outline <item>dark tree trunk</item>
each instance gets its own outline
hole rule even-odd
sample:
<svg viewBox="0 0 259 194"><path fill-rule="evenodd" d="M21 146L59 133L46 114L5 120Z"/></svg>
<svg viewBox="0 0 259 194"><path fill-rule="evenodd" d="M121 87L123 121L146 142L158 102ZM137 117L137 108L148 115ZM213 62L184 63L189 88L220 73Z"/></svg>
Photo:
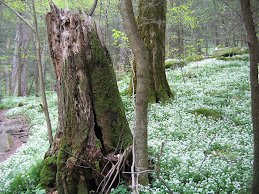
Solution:
<svg viewBox="0 0 259 194"><path fill-rule="evenodd" d="M41 173L41 183L52 187L51 182L56 180L56 185L59 193L88 193L92 190L96 190L99 185L102 184L101 189L105 183L104 177L108 172L111 165L110 161L118 160L117 154L126 149L132 142L132 136L125 115L110 57L108 52L102 41L101 33L98 26L94 22L91 26L91 21L85 14L82 22L80 16L71 12L58 9L52 4L52 8L53 12L47 14L46 18L47 24L49 41L51 54L57 77L57 87L59 110L59 124L54 141L45 157L45 165ZM46 181L46 173L52 171L52 181ZM68 152L79 158L79 160L65 152ZM86 168L78 167L85 166Z"/></svg>
<svg viewBox="0 0 259 194"><path fill-rule="evenodd" d="M258 74L259 52L259 42L256 34L255 25L253 21L253 17L251 9L250 0L240 0L241 7L242 13L248 36L249 51L250 57L250 71L251 93L251 97L252 119L253 124L254 144L254 155L253 172L252 193L258 194L259 192L259 186L258 188L259 182L259 93Z"/></svg>
<svg viewBox="0 0 259 194"><path fill-rule="evenodd" d="M141 37L144 41L146 46L149 53L150 62L149 67L150 76L149 89L149 102L153 103L161 101L162 102L167 102L173 95L171 91L166 78L164 61L165 63L165 38L166 20L167 0L160 1L162 0L140 0L139 3L139 15L137 21ZM130 90L132 87L130 85ZM135 73L138 74L138 71Z"/></svg>

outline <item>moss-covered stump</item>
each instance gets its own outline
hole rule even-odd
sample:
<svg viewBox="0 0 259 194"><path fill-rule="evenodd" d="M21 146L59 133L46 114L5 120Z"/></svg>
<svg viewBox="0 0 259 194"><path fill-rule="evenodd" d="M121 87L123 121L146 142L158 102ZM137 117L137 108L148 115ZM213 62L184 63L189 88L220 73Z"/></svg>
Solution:
<svg viewBox="0 0 259 194"><path fill-rule="evenodd" d="M49 158L57 157L56 166L57 172L55 176L56 183L55 183L58 193L88 193L92 190L96 192L101 190L105 191L109 190L104 180L112 166L111 162L116 163L117 156L125 150L128 146L132 144L132 136L124 111L110 57L102 39L99 25L91 22L90 18L83 14L83 16L59 9L52 4L52 12L47 14L46 19L51 55L55 69L57 78L57 87L59 111L59 118L58 127L54 141L46 155L45 161L52 160Z"/></svg>

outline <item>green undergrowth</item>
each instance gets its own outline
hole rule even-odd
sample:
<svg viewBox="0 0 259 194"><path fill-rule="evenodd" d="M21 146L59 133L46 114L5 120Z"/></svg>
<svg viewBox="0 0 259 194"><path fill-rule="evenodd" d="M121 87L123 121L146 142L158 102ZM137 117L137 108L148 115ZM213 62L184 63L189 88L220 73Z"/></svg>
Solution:
<svg viewBox="0 0 259 194"><path fill-rule="evenodd" d="M30 97L6 97L1 100L1 102L6 109L12 108L6 113L5 117L6 116L23 115L26 120L31 125L29 133L29 138L27 143L22 145L17 151L6 160L0 163L0 193L38 193L38 194L46 192L42 189L39 183L39 173L42 166L42 161L45 153L49 147L47 129L44 114L40 105L42 102L41 97L28 96ZM52 92L46 92L47 97L50 116L53 131L54 135L57 127L58 114L57 103L57 97L56 93Z"/></svg>
<svg viewBox="0 0 259 194"><path fill-rule="evenodd" d="M251 122L249 72L249 62L242 60L227 61L212 59L208 59L189 63L181 68L166 69L167 79L175 98L169 103L159 103L148 105L148 132L149 156L156 166L161 147L161 143L164 142L163 154L160 159L160 175L175 193L251 193L253 154L253 135ZM38 183L39 173L33 169L39 169L45 153L49 146L46 125L43 112L40 106L41 98L31 97L8 97L1 100L5 107L14 107L7 112L7 116L23 114L31 124L29 143L25 144L12 156L0 164L0 193L39 193L43 191ZM127 91L130 80L126 75L118 83L127 118L132 129L135 113L132 98L127 97ZM140 187L141 193L168 193L167 188L151 172L152 182L148 187ZM56 94L48 92L47 95L50 114L53 129L56 130L58 118ZM118 188L113 190L113 193L128 193L130 189L121 183ZM17 106L22 101L23 106Z"/></svg>
<svg viewBox="0 0 259 194"><path fill-rule="evenodd" d="M149 105L148 120L149 118L148 132L149 156L156 164L158 155L160 154L161 142L165 143L162 156L160 160L160 166L161 176L170 187L174 193L247 193L251 192L253 154L253 135L251 122L249 72L249 62L243 60L227 61L212 59L207 59L199 62L192 62L180 69L167 69L166 73L168 82L175 95L175 99L168 103L164 104L160 103ZM141 193L168 193L167 188L151 173L153 180L151 185L141 188ZM133 126L134 114L134 107L131 99L123 95L122 97L129 122ZM127 88L127 84L130 80L128 78L119 82L120 91L123 93ZM237 57L243 58L243 55Z"/></svg>
<svg viewBox="0 0 259 194"><path fill-rule="evenodd" d="M204 108L199 108L197 109L196 109L192 111L190 111L194 114L199 115L203 115L209 118L218 119L222 118L222 115L210 109Z"/></svg>
<svg viewBox="0 0 259 194"><path fill-rule="evenodd" d="M236 55L248 54L248 50L241 47L236 47L232 48L226 47L221 47L223 48L218 48L218 50L214 50L213 55L215 57L227 57L231 56Z"/></svg>
<svg viewBox="0 0 259 194"><path fill-rule="evenodd" d="M186 57L185 61L187 62L191 62L200 61L204 60L204 57L201 55L192 55L194 56L190 56Z"/></svg>
<svg viewBox="0 0 259 194"><path fill-rule="evenodd" d="M217 60L232 61L238 61L236 60L241 61L250 61L250 57L249 54L245 54L241 56L240 55L236 56L228 57L217 57Z"/></svg>
<svg viewBox="0 0 259 194"><path fill-rule="evenodd" d="M175 69L179 67L182 67L186 65L187 64L183 61L178 59L167 59L165 62L165 68L168 69L168 68Z"/></svg>

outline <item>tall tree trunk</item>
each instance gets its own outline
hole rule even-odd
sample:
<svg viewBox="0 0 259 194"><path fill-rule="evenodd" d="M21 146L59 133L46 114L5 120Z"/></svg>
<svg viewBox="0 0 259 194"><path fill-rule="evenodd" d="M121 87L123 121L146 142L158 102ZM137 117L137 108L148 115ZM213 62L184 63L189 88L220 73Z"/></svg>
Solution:
<svg viewBox="0 0 259 194"><path fill-rule="evenodd" d="M250 57L250 73L251 93L251 97L252 119L253 124L254 144L254 155L253 172L252 193L258 194L259 192L259 186L258 188L259 182L259 93L258 74L259 52L259 42L256 34L255 25L253 21L253 16L251 10L250 0L240 0L241 7L242 13L248 36L249 51Z"/></svg>
<svg viewBox="0 0 259 194"><path fill-rule="evenodd" d="M16 35L15 40L14 51L12 69L12 86L11 84L12 95L18 95L18 85L19 73L21 72L20 69L21 53L20 55L21 49L21 28L22 24L20 23L19 22L16 26Z"/></svg>
<svg viewBox="0 0 259 194"><path fill-rule="evenodd" d="M124 25L127 35L129 39L130 46L132 49L134 54L136 65L137 76L136 99L136 105L135 109L136 113L134 135L135 160L135 170L138 172L144 171L148 169L148 158L147 135L147 116L148 94L148 87L150 79L149 74L149 70L150 62L149 53L144 42L139 33L135 19L133 11L132 4L131 0L122 0L121 3L121 14L123 19ZM147 173L142 173L139 177L139 183L143 185L148 185L148 177Z"/></svg>
<svg viewBox="0 0 259 194"><path fill-rule="evenodd" d="M11 59L12 58L8 57L7 62L7 66L5 70L6 87L6 91L5 89L6 95L11 95L11 82L10 71L9 69L11 65L12 64ZM8 38L6 46L6 51L8 52L10 48L10 38Z"/></svg>
<svg viewBox="0 0 259 194"><path fill-rule="evenodd" d="M140 33L141 37L144 41L146 46L149 53L150 62L149 67L150 78L149 85L149 102L153 103L161 101L162 102L167 102L173 95L171 91L166 78L165 69L165 36L166 22L167 0L139 0L139 12L137 20L138 26ZM138 71L135 72L138 74Z"/></svg>
<svg viewBox="0 0 259 194"><path fill-rule="evenodd" d="M39 73L37 63L37 61L35 61L35 69L34 73L35 81L35 95L38 96L39 94Z"/></svg>
<svg viewBox="0 0 259 194"><path fill-rule="evenodd" d="M12 81L12 94L17 96L26 95L26 92L28 85L27 79L28 65L26 65L26 62L28 62L28 58L27 54L29 46L30 40L30 28L24 23L19 23L21 24L17 24L16 31L15 45L15 49L13 59Z"/></svg>
<svg viewBox="0 0 259 194"><path fill-rule="evenodd" d="M11 83L10 74L10 70L6 69L8 70L5 70L5 74L6 84L6 92L5 90L6 94L7 95L11 95ZM8 59L8 64L10 64L9 61L10 63L10 59Z"/></svg>
<svg viewBox="0 0 259 194"><path fill-rule="evenodd" d="M96 24L91 25L91 20L83 13L84 21L81 21L80 16L57 8L52 4L52 12L47 14L46 19L50 49L53 62L57 78L57 89L59 109L59 125L55 136L54 141L46 155L43 169L41 173L41 184L51 186L56 179L56 185L59 193L88 193L92 190L96 190L100 183L103 190L110 190L103 186L108 181L104 179L111 167L111 162L115 163L118 159L118 155L132 143L132 137L124 111L110 57L108 52L102 40L99 28ZM52 171L50 178L43 176L50 171Z"/></svg>
<svg viewBox="0 0 259 194"><path fill-rule="evenodd" d="M50 145L52 144L53 140L53 138L51 124L48 109L47 101L45 93L45 85L43 81L43 77L41 61L40 48L40 43L38 31L37 22L36 12L35 9L34 0L32 0L33 17L34 21L34 31L35 39L36 55L38 68L39 74L40 88L41 92L42 100L43 105L41 105L45 116L48 132L48 137Z"/></svg>
<svg viewBox="0 0 259 194"><path fill-rule="evenodd" d="M31 38L30 40L31 32L31 30L25 25L27 24L22 24L23 27L22 42L23 47L22 48L23 56L21 60L21 94L22 96L26 96L28 91L28 75L29 61L29 57L28 55Z"/></svg>

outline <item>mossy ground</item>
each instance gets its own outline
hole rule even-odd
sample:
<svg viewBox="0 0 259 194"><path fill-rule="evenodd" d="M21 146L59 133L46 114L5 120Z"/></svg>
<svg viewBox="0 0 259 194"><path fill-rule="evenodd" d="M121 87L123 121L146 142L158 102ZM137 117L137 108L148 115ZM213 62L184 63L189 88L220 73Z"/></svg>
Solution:
<svg viewBox="0 0 259 194"><path fill-rule="evenodd" d="M200 109L196 109L192 111L193 114L202 115L203 115L209 118L210 117L214 119L218 119L222 118L222 115L218 113L213 110L205 108L198 108Z"/></svg>

